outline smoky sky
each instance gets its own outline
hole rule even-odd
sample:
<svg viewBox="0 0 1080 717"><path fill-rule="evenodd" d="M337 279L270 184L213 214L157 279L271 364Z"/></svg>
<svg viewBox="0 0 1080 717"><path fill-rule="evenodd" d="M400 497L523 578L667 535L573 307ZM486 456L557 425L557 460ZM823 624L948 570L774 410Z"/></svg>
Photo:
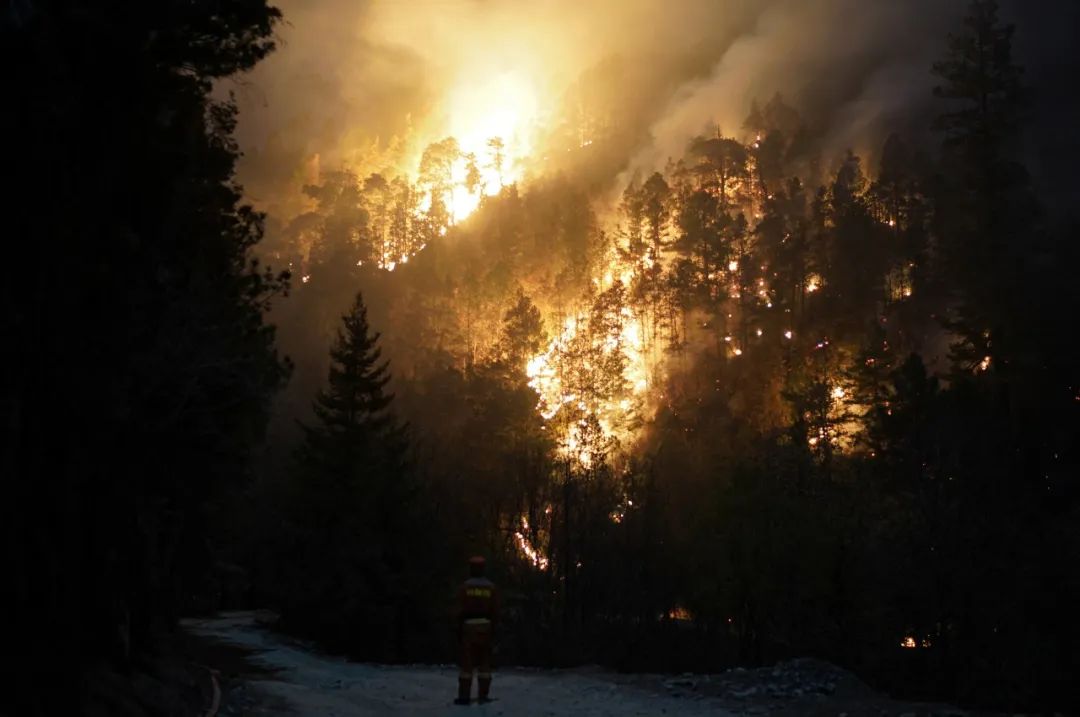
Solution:
<svg viewBox="0 0 1080 717"><path fill-rule="evenodd" d="M1073 0L1034 2L1013 1L1003 5L1003 15L1017 26L1014 42L1014 58L1025 68L1025 81L1029 89L1028 130L1025 134L1026 148L1025 159L1044 202L1066 221L1080 222L1080 184L1076 170L1080 154L1080 94L1077 89L1080 76L1080 51L1076 50L1080 29L1080 3Z"/></svg>
<svg viewBox="0 0 1080 717"><path fill-rule="evenodd" d="M446 83L520 66L537 79L547 111L556 112L559 99L582 76L615 57L623 71L607 80L612 96L639 94L626 121L642 128L626 148L622 171L661 168L668 156L678 156L690 137L710 129L738 135L752 99L766 100L778 91L802 113L809 130L821 139L826 152L838 156L849 147L872 159L887 133L926 134L933 111L931 63L943 53L948 33L959 29L967 0L673 0L553 0L527 3L514 0L433 0L406 2L366 0L281 0L286 22L279 29L280 48L253 72L223 88L235 92L241 109L239 139L245 154L239 176L255 201L270 202L315 154L324 165L344 162L359 148L411 131L439 139L440 108ZM1018 25L1014 57L1025 68L1033 99L1027 159L1048 194L1074 199L1076 183L1065 181L1076 154L1076 52L1070 49L1080 16L1079 2L1002 2L1002 18Z"/></svg>

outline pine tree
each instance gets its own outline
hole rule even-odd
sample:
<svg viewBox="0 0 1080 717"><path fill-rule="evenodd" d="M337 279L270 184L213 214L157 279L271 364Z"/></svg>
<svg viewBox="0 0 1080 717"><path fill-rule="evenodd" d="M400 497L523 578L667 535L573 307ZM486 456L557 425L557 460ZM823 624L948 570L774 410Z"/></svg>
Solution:
<svg viewBox="0 0 1080 717"><path fill-rule="evenodd" d="M714 299L719 291L718 283L715 279L715 274L724 264L728 251L721 241L723 226L730 222L728 216L720 211L717 197L705 190L695 190L681 204L677 219L678 239L675 247L687 258L695 274L693 287L707 303ZM688 294L692 287L688 285L686 289Z"/></svg>
<svg viewBox="0 0 1080 717"><path fill-rule="evenodd" d="M623 231L625 239L625 249L633 260L638 260L644 256L646 247L645 242L645 225L644 208L641 189L635 177L625 188L619 208L621 217L626 223Z"/></svg>
<svg viewBox="0 0 1080 717"><path fill-rule="evenodd" d="M428 217L436 233L449 227L453 222L454 212L452 192L453 184L453 166L462 156L457 140L450 136L440 141L428 145L422 154L419 169L419 185L425 188L431 199ZM450 198L451 206L447 208L444 203L445 196Z"/></svg>
<svg viewBox="0 0 1080 717"><path fill-rule="evenodd" d="M538 354L548 342L540 312L523 290L519 287L513 305L504 313L499 343L501 358L515 371L521 371L529 359Z"/></svg>
<svg viewBox="0 0 1080 717"><path fill-rule="evenodd" d="M492 137L487 142L487 146L489 151L490 163L488 166L496 173L500 191L504 185L503 175L505 160L505 144L502 138L498 137Z"/></svg>
<svg viewBox="0 0 1080 717"><path fill-rule="evenodd" d="M312 405L317 422L306 426L286 509L291 518L288 529L293 545L283 616L293 629L328 642L331 646L379 658L399 654L404 624L387 618L392 614L400 619L424 594L424 566L417 493L407 463L407 427L399 423L391 410L393 395L385 390L391 379L388 363L380 358L379 333L372 333L360 293L344 317L331 351L327 387L319 392Z"/></svg>
<svg viewBox="0 0 1080 717"><path fill-rule="evenodd" d="M404 464L405 430L390 411L393 395L385 390L391 379L388 362L381 360L381 350L378 346L380 334L371 332L362 295L358 293L352 306L342 318L342 323L330 352L331 363L328 373L328 388L320 390L313 403L313 411L318 421L314 426L304 425L305 441L300 453L300 461L311 469L331 474L341 481L349 481L366 474L400 470Z"/></svg>
<svg viewBox="0 0 1080 717"><path fill-rule="evenodd" d="M829 260L826 294L833 303L834 314L840 325L856 331L874 311L883 297L884 277L889 267L886 244L882 239L886 226L874 220L866 194L868 182L862 171L860 158L849 151L824 196L825 202L826 235Z"/></svg>
<svg viewBox="0 0 1080 717"><path fill-rule="evenodd" d="M731 204L739 204L743 198L735 191L741 181L745 181L748 176L748 167L749 155L746 148L735 140L718 136L714 138L698 137L689 144L688 153L697 160L696 170L701 179L701 187L715 192L719 200L721 210L726 211Z"/></svg>
<svg viewBox="0 0 1080 717"><path fill-rule="evenodd" d="M667 227L669 222L671 195L670 187L659 172L655 172L646 180L641 189L642 214L648 226L648 238L650 242L654 258L658 258L666 242Z"/></svg>
<svg viewBox="0 0 1080 717"><path fill-rule="evenodd" d="M945 159L951 180L937 201L938 221L946 267L960 301L950 327L962 337L954 355L959 369L969 370L986 361L997 372L1016 360L1023 328L1016 325L1015 305L1025 289L1024 270L1032 252L1030 242L1020 239L1031 235L1035 208L1024 167L1010 158L1019 136L1025 102L1021 68L1012 62L1011 44L1014 27L1000 24L995 0L973 0L964 21L964 32L950 36L947 54L932 70L943 82L933 93L947 104L934 126L944 134Z"/></svg>
<svg viewBox="0 0 1080 717"><path fill-rule="evenodd" d="M934 64L933 72L945 82L934 89L935 96L952 102L950 109L938 117L935 127L946 133L947 145L962 147L980 161L992 161L1000 151L1001 145L1018 130L1023 102L1022 70L1012 62L1011 42L1015 28L1011 25L1002 25L998 18L998 3L994 0L972 0L964 20L965 32L949 36L948 50L944 59Z"/></svg>
<svg viewBox="0 0 1080 717"><path fill-rule="evenodd" d="M5 66L20 68L5 81L4 132L7 156L22 169L22 180L8 191L5 215L7 234L26 237L12 259L26 270L9 272L0 317L6 348L0 380L4 498L0 501L4 566L3 613L20 616L5 629L4 646L23 663L0 689L0 714L113 714L132 704L151 654L160 654L159 638L205 584L214 543L208 538L211 507L247 476L273 394L286 374L263 313L286 284L253 261L266 218L246 205L234 171L238 156L235 105L218 88L251 69L273 49L281 12L257 0L239 3L151 3L132 9L112 3L14 3L0 9L0 55ZM110 665L126 670L123 679L106 676ZM87 704L74 703L92 688Z"/></svg>
<svg viewBox="0 0 1080 717"><path fill-rule="evenodd" d="M365 263L376 257L381 259L386 256L389 244L391 213L391 185L381 174L375 173L365 179L363 185L363 196L367 216L366 230L360 238L361 242L358 248L358 261Z"/></svg>
<svg viewBox="0 0 1080 717"><path fill-rule="evenodd" d="M467 192L471 194L476 194L484 189L482 174L481 174L475 153L466 153L463 157L465 161L465 173L464 186Z"/></svg>
<svg viewBox="0 0 1080 717"><path fill-rule="evenodd" d="M321 219L318 228L317 240L311 251L313 274L321 274L355 264L357 260L367 261L370 256L369 247L361 243L361 236L368 224L368 214L365 209L360 180L351 170L326 172L321 184L304 186L304 193L316 201Z"/></svg>

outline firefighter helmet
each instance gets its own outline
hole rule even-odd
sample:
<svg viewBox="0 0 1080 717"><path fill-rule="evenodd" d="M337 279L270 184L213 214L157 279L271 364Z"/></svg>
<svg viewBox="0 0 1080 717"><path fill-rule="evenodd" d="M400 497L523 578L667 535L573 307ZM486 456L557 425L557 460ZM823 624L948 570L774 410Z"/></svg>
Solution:
<svg viewBox="0 0 1080 717"><path fill-rule="evenodd" d="M470 574L474 576L482 576L484 572L486 564L485 557L477 555L470 558L469 563Z"/></svg>

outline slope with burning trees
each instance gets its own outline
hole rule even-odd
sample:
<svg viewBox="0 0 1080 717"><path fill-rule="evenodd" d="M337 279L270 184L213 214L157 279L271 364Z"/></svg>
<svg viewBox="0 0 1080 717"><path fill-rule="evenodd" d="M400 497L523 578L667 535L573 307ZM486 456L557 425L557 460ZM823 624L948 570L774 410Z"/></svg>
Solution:
<svg viewBox="0 0 1080 717"><path fill-rule="evenodd" d="M277 239L305 268L292 305L278 315L285 343L303 355L319 344L329 310L362 285L396 371L397 407L415 427L424 479L450 553L487 552L512 590L506 654L512 659L547 663L599 659L634 667L700 668L813 653L859 667L882 683L916 674L938 695L956 680L995 675L997 703L1032 694L1022 683L967 658L983 651L1008 666L1027 642L1015 609L1027 593L1022 587L994 588L995 562L1020 569L1005 547L1012 540L1040 579L1063 579L1063 562L1033 558L1051 542L1075 551L1077 539L1042 504L1041 491L1061 491L1076 419L1061 403L1054 428L1015 393L1017 385L1073 386L1012 352L1018 311L1002 296L990 303L1000 322L979 331L992 282L952 269L973 247L968 212L989 211L979 192L1024 192L1017 184L966 187L970 174L949 174L971 154L938 156L921 140L889 136L872 164L852 152L834 153L781 96L753 106L736 136L708 130L659 168L622 174L613 191L598 191L592 173L522 154L512 161L532 172L504 173L510 142L440 139L419 152L418 175L325 173L307 192L320 204ZM624 139L598 113L557 134L583 160ZM299 358L294 396L308 394L320 360ZM1047 272L1048 295L1061 296L1067 277ZM1054 536L1024 534L1023 521L1044 521ZM970 610L970 601L987 590L1000 594L983 609ZM981 544L993 556L971 564L966 556ZM991 396L1011 396L1005 415ZM572 168L544 175L543 166Z"/></svg>
<svg viewBox="0 0 1080 717"><path fill-rule="evenodd" d="M301 303L333 287L365 284L387 332L386 345L398 368L400 402L440 465L445 492L468 513L466 495L483 496L485 529L473 526L463 538L496 553L514 552L541 575L528 579L565 585L561 621L580 614L575 581L595 579L581 558L635 523L639 511L657 509L640 491L643 469L677 439L697 453L702 445L689 436L720 415L747 422L725 450L735 457L749 436L786 432L805 455L807 470L860 450L858 412L846 373L866 324L886 323L913 294L896 296L887 292L887 277L907 266L910 258L891 237L918 228L880 218L888 215L854 157L847 157L834 179L811 200L802 181L792 175L772 189L767 178L781 168L762 169L762 149L787 145L779 130L764 126L744 142L729 138L698 138L669 170L629 183L611 220L600 220L587 195L570 180L556 178L506 188L460 225L445 222L411 258L388 271L351 256L370 256L376 210L360 203L356 231L324 256L348 250L348 259L315 263L311 281L297 288ZM534 334L550 337L507 353L503 330L505 314L514 307L533 316ZM877 270L851 272L845 254L867 251L858 241L867 234L877 245ZM686 481L701 488L711 465L707 449ZM493 434L510 446L529 433L528 448L493 451L485 442ZM433 214L417 206L409 224L430 227ZM528 411L512 419L505 409L527 397ZM322 233L318 247L334 246L333 235Z"/></svg>

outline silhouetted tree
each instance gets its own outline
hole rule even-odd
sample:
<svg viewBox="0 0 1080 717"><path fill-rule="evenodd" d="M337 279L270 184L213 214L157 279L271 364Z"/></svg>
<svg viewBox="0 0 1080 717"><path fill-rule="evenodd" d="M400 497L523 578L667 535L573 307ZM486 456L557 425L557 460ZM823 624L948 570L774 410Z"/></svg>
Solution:
<svg viewBox="0 0 1080 717"><path fill-rule="evenodd" d="M454 212L452 193L454 164L461 158L461 151L456 138L448 137L438 142L432 143L425 148L420 160L418 184L425 188L430 198L429 218L436 230L443 229L452 223ZM451 207L445 208L446 196L450 197Z"/></svg>
<svg viewBox="0 0 1080 717"><path fill-rule="evenodd" d="M648 227L648 238L653 252L653 256L658 258L666 242L667 229L670 219L670 201L671 191L663 176L658 172L654 172L641 187L641 193L642 215Z"/></svg>
<svg viewBox="0 0 1080 717"><path fill-rule="evenodd" d="M525 293L519 287L514 303L504 314L500 341L502 358L516 370L521 371L529 359L540 353L546 342L546 336L540 312Z"/></svg>
<svg viewBox="0 0 1080 717"><path fill-rule="evenodd" d="M285 593L285 618L299 630L365 654L383 656L395 655L395 643L403 639L397 619L417 597L410 588L424 564L416 562L418 490L408 471L406 429L391 412L393 396L385 390L391 376L378 346L379 335L371 331L362 297L358 294L343 321L331 351L327 385L312 402L316 423L304 426L304 442L298 450L295 476L289 492L290 540L295 541ZM358 629L368 638L354 639Z"/></svg>
<svg viewBox="0 0 1080 717"><path fill-rule="evenodd" d="M251 252L263 234L263 216L244 205L234 176L236 111L228 98L211 98L221 79L249 70L274 48L273 32L281 13L261 1L223 2L158 2L133 12L116 4L23 3L0 10L0 58L17 71L8 79L2 125L10 161L23 168L21 180L8 194L7 231L21 238L22 268L4 283L0 325L11 351L0 374L4 498L0 503L5 571L4 614L19 616L5 636L5 654L21 656L15 684L0 686L0 711L26 715L83 713L90 706L74 703L75 688L93 688L97 713L117 713L131 703L116 688L138 680L81 679L84 667L132 669L159 645L157 637L202 588L212 555L207 538L208 507L227 488L248 476L250 451L261 436L271 395L287 370L275 353L273 330L263 322L264 311L285 282L253 262Z"/></svg>
<svg viewBox="0 0 1080 717"><path fill-rule="evenodd" d="M1028 267L1033 254L1028 243L1018 239L1031 232L1035 212L1025 169L1013 158L1025 109L1022 70L1012 61L1012 26L1000 24L995 0L974 0L969 6L962 33L950 35L947 56L932 68L942 82L933 92L945 105L934 126L944 134L945 160L950 171L945 195L939 198L939 231L950 279L961 299L951 326L962 336L955 355L960 366L969 370L989 356L993 370L1009 371L1019 358L1021 329L1012 323L1017 316L1018 299L1027 289Z"/></svg>

